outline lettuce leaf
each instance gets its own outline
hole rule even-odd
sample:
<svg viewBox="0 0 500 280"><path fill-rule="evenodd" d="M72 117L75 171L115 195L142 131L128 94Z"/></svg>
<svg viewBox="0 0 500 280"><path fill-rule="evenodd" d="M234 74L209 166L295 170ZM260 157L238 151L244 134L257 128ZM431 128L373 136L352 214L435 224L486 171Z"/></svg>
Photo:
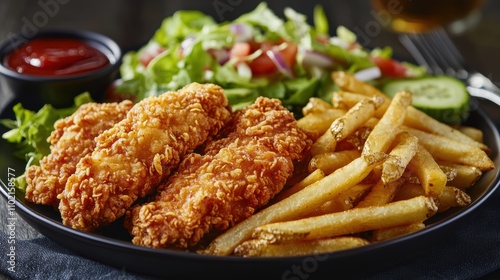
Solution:
<svg viewBox="0 0 500 280"><path fill-rule="evenodd" d="M246 14L244 14L235 20L236 23L244 23L257 28L263 31L262 37L271 40L275 40L284 39L288 40L292 39L290 35L287 31L285 27L285 22L271 11L268 7L266 2L261 2L254 10ZM261 38L256 38L260 41L264 39Z"/></svg>
<svg viewBox="0 0 500 280"><path fill-rule="evenodd" d="M167 47L173 44L180 42L190 35L199 33L202 29L216 24L214 20L210 16L206 15L199 11L188 11L184 10L175 12L172 16L167 18L162 22L161 26L154 35L153 40L162 46Z"/></svg>
<svg viewBox="0 0 500 280"><path fill-rule="evenodd" d="M44 105L41 109L36 112L24 108L21 103L14 105L13 110L15 114L15 120L7 119L0 119L1 124L10 129L1 136L10 143L16 144L16 148L13 154L17 157L27 162L26 168L32 165L38 165L42 158L50 153L50 144L47 140L54 128L54 123L60 119L68 116L77 110L79 106L85 103L92 102L92 99L88 91L75 97L74 102L74 106L66 108L55 108L48 104ZM16 179L17 187L24 191L26 184L24 180L24 175Z"/></svg>

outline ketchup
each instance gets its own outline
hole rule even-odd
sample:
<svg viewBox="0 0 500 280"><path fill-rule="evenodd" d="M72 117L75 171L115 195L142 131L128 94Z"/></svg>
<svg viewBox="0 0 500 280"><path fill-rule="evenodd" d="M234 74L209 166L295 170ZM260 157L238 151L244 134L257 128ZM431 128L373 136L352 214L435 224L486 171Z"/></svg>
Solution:
<svg viewBox="0 0 500 280"><path fill-rule="evenodd" d="M108 57L100 51L81 40L77 39L53 38L40 38L32 40L21 46L6 57L6 65L19 73L42 76L65 76L76 75L89 72L100 69L110 64Z"/></svg>

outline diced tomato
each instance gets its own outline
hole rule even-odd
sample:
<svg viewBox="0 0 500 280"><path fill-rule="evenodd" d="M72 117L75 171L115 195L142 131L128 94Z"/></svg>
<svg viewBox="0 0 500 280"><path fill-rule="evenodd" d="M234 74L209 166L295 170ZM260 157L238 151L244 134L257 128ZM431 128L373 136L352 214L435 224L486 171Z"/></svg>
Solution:
<svg viewBox="0 0 500 280"><path fill-rule="evenodd" d="M397 78L400 77L406 77L407 73L407 68L399 62L395 60L387 58L377 57L372 57L372 60L380 70L381 71L383 75Z"/></svg>
<svg viewBox="0 0 500 280"><path fill-rule="evenodd" d="M276 50L283 41L275 43L267 42L260 43L254 42L236 42L230 50L230 59L239 58L244 58L258 50L262 50L262 54L248 63L253 75L257 76L264 75L270 75L276 73L278 70L275 64L267 54L267 50ZM297 51L297 45L291 42L286 42L286 47L279 52L285 62L290 69L292 69L295 62Z"/></svg>
<svg viewBox="0 0 500 280"><path fill-rule="evenodd" d="M295 64L297 52L298 48L296 44L289 42L287 43L287 47L280 51L281 54L285 61L289 67L289 68L293 69L293 65Z"/></svg>
<svg viewBox="0 0 500 280"><path fill-rule="evenodd" d="M250 62L249 65L251 69L253 74L257 76L262 75L267 75L275 73L277 70L276 66L266 53L267 51L271 49L273 45L267 42L260 44L253 44L252 49L252 53L258 49L262 49L262 54Z"/></svg>
<svg viewBox="0 0 500 280"><path fill-rule="evenodd" d="M279 44L266 43L260 44L260 48L264 52L258 57L249 63L250 69L251 67L253 75L265 75L274 74L278 70L276 66L269 56L267 55L267 51L277 47ZM279 51L280 54L287 65L292 70L296 59L297 49L297 45L288 41L285 48Z"/></svg>

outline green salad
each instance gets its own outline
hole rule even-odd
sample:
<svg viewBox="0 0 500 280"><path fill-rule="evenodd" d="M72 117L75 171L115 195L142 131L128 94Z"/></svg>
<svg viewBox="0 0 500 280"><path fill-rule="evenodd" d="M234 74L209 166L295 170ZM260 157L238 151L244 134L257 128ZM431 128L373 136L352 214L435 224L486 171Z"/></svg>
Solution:
<svg viewBox="0 0 500 280"><path fill-rule="evenodd" d="M42 158L50 153L50 143L46 140L54 129L54 125L56 121L72 114L83 104L93 101L89 93L85 92L75 97L73 106L66 108L54 108L51 104L46 104L36 112L23 107L21 103L14 105L13 109L16 118L15 120L5 119L0 120L0 124L10 129L2 135L2 138L17 145L13 155L27 162L26 169L32 165L38 165ZM19 189L24 191L26 186L26 182L23 174L15 179L16 185Z"/></svg>
<svg viewBox="0 0 500 280"><path fill-rule="evenodd" d="M342 70L354 73L364 80L370 80L385 77L404 77L419 76L424 73L423 69L407 63L401 63L391 59L392 51L389 47L368 51L357 43L355 34L343 26L339 26L334 37L329 36L329 24L322 8L318 5L314 11L314 27L308 23L306 16L290 8L284 10L285 19L280 18L273 13L264 1L252 11L242 15L232 22L217 23L213 18L199 11L179 11L165 19L150 41L137 51L130 52L124 55L121 70L121 80L115 92L131 95L137 100L171 90L176 90L191 82L214 83L223 87L233 108L238 109L253 102L259 95L279 99L296 113L313 95L329 101L334 87L330 73L335 70Z"/></svg>

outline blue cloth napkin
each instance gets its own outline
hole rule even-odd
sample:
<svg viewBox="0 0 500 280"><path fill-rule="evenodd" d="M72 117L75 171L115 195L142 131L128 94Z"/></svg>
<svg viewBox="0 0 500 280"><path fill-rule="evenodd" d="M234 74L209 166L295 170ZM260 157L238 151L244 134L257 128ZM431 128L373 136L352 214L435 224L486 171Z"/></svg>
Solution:
<svg viewBox="0 0 500 280"><path fill-rule="evenodd" d="M87 259L76 254L72 251L61 246L46 237L42 237L29 240L16 240L15 247L15 267L13 272L11 266L8 262L10 258L9 251L8 236L4 233L0 233L0 246L1 258L0 272L14 279L28 279L32 280L63 279L116 279L129 280L148 279L147 277L138 275L128 272L124 269L118 269Z"/></svg>

